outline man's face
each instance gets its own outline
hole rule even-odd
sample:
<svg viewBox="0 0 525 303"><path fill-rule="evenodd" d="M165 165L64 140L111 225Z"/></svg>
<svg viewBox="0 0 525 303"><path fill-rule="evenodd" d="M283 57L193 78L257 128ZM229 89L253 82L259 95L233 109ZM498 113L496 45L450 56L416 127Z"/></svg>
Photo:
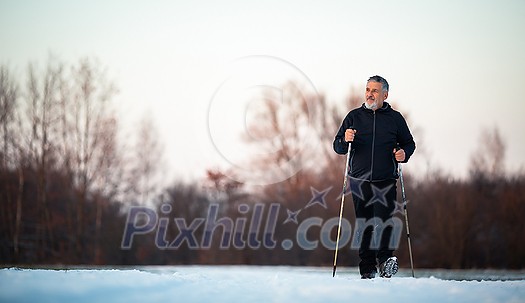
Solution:
<svg viewBox="0 0 525 303"><path fill-rule="evenodd" d="M367 83L365 96L365 100L367 107L373 110L375 110L382 107L383 105L383 101L387 99L388 95L388 92L386 92L382 91L382 87L381 83L372 81L371 81Z"/></svg>

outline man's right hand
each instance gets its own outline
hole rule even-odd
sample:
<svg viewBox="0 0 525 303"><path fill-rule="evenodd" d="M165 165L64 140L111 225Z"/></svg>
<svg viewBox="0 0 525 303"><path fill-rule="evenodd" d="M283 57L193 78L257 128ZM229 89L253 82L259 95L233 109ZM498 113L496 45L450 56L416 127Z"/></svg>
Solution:
<svg viewBox="0 0 525 303"><path fill-rule="evenodd" d="M347 129L345 132L345 142L353 142L355 135L356 132L358 132L354 129Z"/></svg>

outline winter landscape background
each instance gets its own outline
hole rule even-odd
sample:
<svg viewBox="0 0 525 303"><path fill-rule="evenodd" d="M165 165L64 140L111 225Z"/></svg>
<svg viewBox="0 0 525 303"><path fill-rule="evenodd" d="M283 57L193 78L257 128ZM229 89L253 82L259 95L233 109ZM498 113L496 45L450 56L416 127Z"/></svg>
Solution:
<svg viewBox="0 0 525 303"><path fill-rule="evenodd" d="M525 75L525 3L518 0L490 1L388 1L357 3L350 1L298 1L251 3L240 1L185 3L177 1L0 1L0 286L0 302L57 301L163 301L177 298L186 301L285 301L320 302L356 300L406 302L522 302L524 297L525 241L525 144L521 130L525 128L525 101L520 91ZM362 104L366 79L378 73L390 82L389 102L406 117L418 149L404 169L416 279L409 277L410 262L400 200L395 212L402 226L396 252L402 271L391 280L360 281L356 267L359 262L354 243L355 220L350 197L346 200L337 277L331 277L345 159L332 151L332 140L347 111Z"/></svg>

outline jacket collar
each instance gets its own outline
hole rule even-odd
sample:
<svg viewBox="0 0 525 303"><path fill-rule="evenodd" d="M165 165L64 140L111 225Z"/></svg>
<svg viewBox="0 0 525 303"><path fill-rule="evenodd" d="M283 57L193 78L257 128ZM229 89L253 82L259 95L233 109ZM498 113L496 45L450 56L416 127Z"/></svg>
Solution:
<svg viewBox="0 0 525 303"><path fill-rule="evenodd" d="M389 103L385 101L384 100L383 105L381 108L377 109L377 111L385 111L390 109L391 107ZM363 103L362 106L362 108L368 111L373 112L373 110L369 109L365 106L365 103Z"/></svg>

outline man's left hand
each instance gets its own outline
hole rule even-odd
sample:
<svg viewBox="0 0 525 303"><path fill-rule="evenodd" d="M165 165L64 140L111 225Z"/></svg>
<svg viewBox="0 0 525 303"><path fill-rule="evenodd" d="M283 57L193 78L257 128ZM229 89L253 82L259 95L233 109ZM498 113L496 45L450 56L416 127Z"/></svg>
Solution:
<svg viewBox="0 0 525 303"><path fill-rule="evenodd" d="M394 149L393 152L395 156L396 161L399 162L403 162L405 159L405 151L402 149L400 149L396 151L396 149Z"/></svg>

